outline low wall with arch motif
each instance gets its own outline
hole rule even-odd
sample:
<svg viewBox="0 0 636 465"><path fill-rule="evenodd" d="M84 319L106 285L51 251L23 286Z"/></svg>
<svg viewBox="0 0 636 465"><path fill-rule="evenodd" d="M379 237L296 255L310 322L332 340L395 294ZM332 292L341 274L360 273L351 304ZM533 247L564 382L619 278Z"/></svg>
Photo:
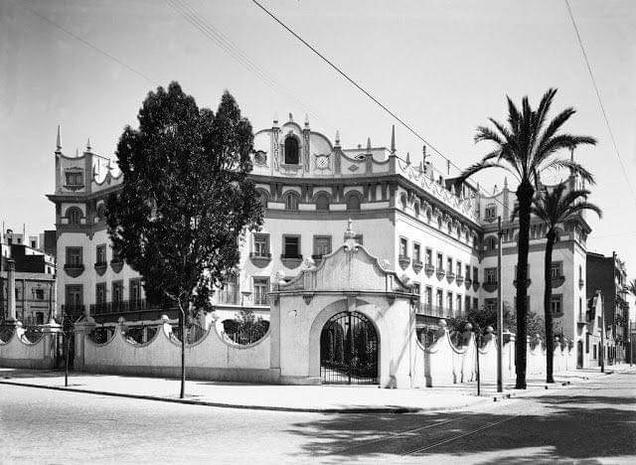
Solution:
<svg viewBox="0 0 636 465"><path fill-rule="evenodd" d="M57 333L59 329L55 327L42 326L42 331L37 340L29 340L26 336L25 331L19 322L9 331L5 331L0 342L0 366L11 368L46 369L51 369L55 367L56 357L58 353L58 344Z"/></svg>
<svg viewBox="0 0 636 465"><path fill-rule="evenodd" d="M141 344L125 336L122 325L118 325L110 338L105 342L100 344L93 342L89 336L91 326L87 325L76 333L75 369L89 372L121 374L133 374L139 376L176 377L180 376L181 356L181 342L172 334L172 326L166 322L158 328L154 336L148 342ZM186 370L188 378L209 380L266 383L277 383L279 376L279 370L270 369L270 331L258 341L249 345L238 345L217 332L217 325L212 325L201 339L191 344L186 344Z"/></svg>

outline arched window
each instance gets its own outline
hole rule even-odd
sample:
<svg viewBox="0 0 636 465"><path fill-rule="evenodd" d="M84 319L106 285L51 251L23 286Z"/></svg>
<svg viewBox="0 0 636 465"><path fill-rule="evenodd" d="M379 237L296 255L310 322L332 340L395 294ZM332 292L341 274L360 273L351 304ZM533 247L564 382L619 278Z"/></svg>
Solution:
<svg viewBox="0 0 636 465"><path fill-rule="evenodd" d="M285 195L285 209L288 210L293 211L297 211L299 207L299 196L296 192L290 192Z"/></svg>
<svg viewBox="0 0 636 465"><path fill-rule="evenodd" d="M259 194L259 202L263 208L264 209L266 209L268 205L268 194L264 191L259 190L258 192Z"/></svg>
<svg viewBox="0 0 636 465"><path fill-rule="evenodd" d="M74 225L78 225L81 223L81 219L83 216L82 211L77 207L71 207L66 210L66 216L68 219L68 224Z"/></svg>
<svg viewBox="0 0 636 465"><path fill-rule="evenodd" d="M487 249L491 251L493 251L497 249L497 241L495 236L489 236L487 239Z"/></svg>
<svg viewBox="0 0 636 465"><path fill-rule="evenodd" d="M315 200L316 207L316 211L323 212L329 211L330 203L330 198L328 194L323 192L322 192L318 194L317 193Z"/></svg>
<svg viewBox="0 0 636 465"><path fill-rule="evenodd" d="M346 198L346 210L349 211L360 211L361 205L361 201L360 196L356 193L349 193Z"/></svg>
<svg viewBox="0 0 636 465"><path fill-rule="evenodd" d="M297 138L293 136L289 136L285 139L284 148L284 164L290 164L295 165L299 164L299 144Z"/></svg>

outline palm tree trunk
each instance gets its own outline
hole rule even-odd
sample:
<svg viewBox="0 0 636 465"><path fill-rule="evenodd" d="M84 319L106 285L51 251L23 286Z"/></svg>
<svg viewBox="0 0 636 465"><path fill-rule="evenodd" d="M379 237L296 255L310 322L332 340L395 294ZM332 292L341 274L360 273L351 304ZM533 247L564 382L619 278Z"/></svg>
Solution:
<svg viewBox="0 0 636 465"><path fill-rule="evenodd" d="M546 348L546 383L554 383L553 372L554 341L553 332L553 317L551 309L552 285L552 277L551 273L552 263L552 254L556 235L552 230L547 233L547 240L545 252L544 271L545 290L544 291L544 316L545 326Z"/></svg>
<svg viewBox="0 0 636 465"><path fill-rule="evenodd" d="M517 333L515 352L516 383L515 389L527 389L526 375L527 355L527 286L528 264L530 219L531 204L534 193L534 187L528 182L522 182L519 186L516 193L519 204L519 221L518 254L516 295Z"/></svg>

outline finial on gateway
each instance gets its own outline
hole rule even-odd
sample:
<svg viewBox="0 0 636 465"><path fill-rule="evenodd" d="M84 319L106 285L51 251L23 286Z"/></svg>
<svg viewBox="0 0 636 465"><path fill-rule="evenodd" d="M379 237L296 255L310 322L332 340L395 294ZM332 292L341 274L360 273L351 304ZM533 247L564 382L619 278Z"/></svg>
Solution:
<svg viewBox="0 0 636 465"><path fill-rule="evenodd" d="M345 239L345 240L350 239L354 239L356 235L352 227L352 220L353 219L349 218L347 228L344 235Z"/></svg>

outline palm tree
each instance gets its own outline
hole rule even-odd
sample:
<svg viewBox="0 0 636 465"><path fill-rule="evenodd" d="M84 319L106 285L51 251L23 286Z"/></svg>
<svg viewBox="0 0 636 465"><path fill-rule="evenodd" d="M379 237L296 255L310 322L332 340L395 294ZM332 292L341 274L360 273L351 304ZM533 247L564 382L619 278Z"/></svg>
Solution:
<svg viewBox="0 0 636 465"><path fill-rule="evenodd" d="M533 199L540 174L546 170L567 168L588 182L593 183L593 176L574 160L558 157L557 153L562 149L572 149L582 144L595 144L596 140L592 137L571 135L560 131L562 127L576 111L572 108L567 108L554 117L551 121L546 120L557 89L549 89L543 96L536 110L532 110L527 96L522 99L522 106L519 110L508 96L508 124L504 125L492 118L489 119L495 129L483 126L478 127L474 138L475 142L488 141L494 144L494 149L483 157L481 161L470 166L458 178L459 183L484 169L500 168L510 172L519 183L516 192L519 208L519 221L516 310L517 314L517 340L515 357L516 373L516 389L526 389L526 373L527 351L525 342L527 338L527 301L527 271L529 240L530 212Z"/></svg>
<svg viewBox="0 0 636 465"><path fill-rule="evenodd" d="M587 197L591 192L587 190L567 190L567 183L563 182L549 190L545 190L535 197L531 212L546 224L546 236L547 240L545 250L544 273L545 286L544 295L544 303L546 346L546 383L554 383L553 372L554 339L552 326L553 318L551 309L552 287L552 256L554 245L558 238L558 226L577 222L582 211L592 210L601 218L602 212L598 206L587 201Z"/></svg>

